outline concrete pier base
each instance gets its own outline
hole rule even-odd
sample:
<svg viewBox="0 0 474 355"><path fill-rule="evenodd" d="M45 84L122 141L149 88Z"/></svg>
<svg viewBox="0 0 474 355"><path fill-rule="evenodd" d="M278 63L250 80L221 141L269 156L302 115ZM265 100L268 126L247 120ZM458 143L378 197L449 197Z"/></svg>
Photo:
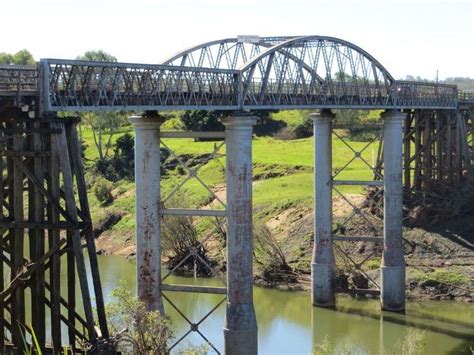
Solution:
<svg viewBox="0 0 474 355"><path fill-rule="evenodd" d="M320 113L310 114L314 124L314 164L315 168L314 181L314 191L315 195L314 208L314 244L312 260L311 274L312 282L312 304L316 306L325 307L335 307L335 260L333 248L332 227L332 121L335 116L330 110L322 110Z"/></svg>
<svg viewBox="0 0 474 355"><path fill-rule="evenodd" d="M129 118L135 130L135 168L136 202L137 282L137 295L146 305L149 310L158 310L163 314L164 310L161 292L161 249L160 242L161 238L160 217L160 126L164 122L164 118L155 113L141 116L133 116Z"/></svg>
<svg viewBox="0 0 474 355"><path fill-rule="evenodd" d="M253 273L252 269L253 253L252 198L252 128L256 121L256 117L240 115L227 118L223 120L226 130L226 168L227 220L227 305L224 331L225 351L227 355L240 354L253 355L258 353L258 332L253 300Z"/></svg>
<svg viewBox="0 0 474 355"><path fill-rule="evenodd" d="M405 266L381 266L381 288L383 291L381 294L381 302L383 310L398 312L404 311L405 307Z"/></svg>
<svg viewBox="0 0 474 355"><path fill-rule="evenodd" d="M225 354L258 354L258 332L257 325L253 303L251 304L242 304L236 305L228 304L226 311L226 324L224 328Z"/></svg>
<svg viewBox="0 0 474 355"><path fill-rule="evenodd" d="M402 130L405 114L396 110L388 110L382 116L384 123L383 127L384 145L383 157L384 159L384 248L381 265L381 275L382 281L380 298L382 310L402 312L405 308L405 265L402 241L403 199L402 174L402 154L403 134Z"/></svg>
<svg viewBox="0 0 474 355"><path fill-rule="evenodd" d="M323 264L311 263L311 271L314 276L312 280L312 295L313 305L321 307L335 307L335 269L334 265L327 264Z"/></svg>

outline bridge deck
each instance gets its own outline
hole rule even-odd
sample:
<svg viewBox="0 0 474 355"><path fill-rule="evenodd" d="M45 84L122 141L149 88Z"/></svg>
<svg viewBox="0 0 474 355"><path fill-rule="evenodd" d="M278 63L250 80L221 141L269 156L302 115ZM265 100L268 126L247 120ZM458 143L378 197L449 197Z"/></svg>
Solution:
<svg viewBox="0 0 474 355"><path fill-rule="evenodd" d="M93 62L43 59L38 67L0 66L0 100L7 98L13 99L19 104L28 99L37 101L38 87L43 94L44 111L124 111L194 109L215 110L303 109L318 108L375 109L405 108L422 109L454 109L462 105L474 105L474 93L458 92L456 86L437 83L400 81L388 83L331 80L306 82L302 80L286 80L254 78L250 80L243 72L238 70L140 64Z"/></svg>

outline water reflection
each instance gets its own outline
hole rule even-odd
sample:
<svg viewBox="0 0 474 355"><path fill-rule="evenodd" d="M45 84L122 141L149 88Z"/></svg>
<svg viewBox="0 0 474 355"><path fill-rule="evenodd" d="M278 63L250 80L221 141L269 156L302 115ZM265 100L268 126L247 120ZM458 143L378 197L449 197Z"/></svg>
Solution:
<svg viewBox="0 0 474 355"><path fill-rule="evenodd" d="M408 303L406 315L381 312L378 300L355 300L345 296L338 296L336 310L331 310L312 307L309 294L302 292L289 292L260 288L255 288L254 295L259 331L259 349L261 354L307 354L316 350L319 345L334 345L335 349L349 348L353 353L366 354L386 354L395 352L397 342L406 337L410 328L426 329L425 352L429 354L461 353L469 350L469 344L474 347L474 306L470 304L462 304L451 302L436 302ZM119 280L125 280L131 288L135 288L135 263L119 257L101 255L99 259L105 296L117 286ZM195 294L168 292L166 294L172 301L191 322L196 323L223 298L219 295ZM199 329L219 350L223 350L223 326L225 307L225 302L200 325ZM190 326L183 317L165 301L166 312L172 317L176 338L180 337L188 331ZM219 280L212 279L198 279L172 276L167 283L222 286ZM194 331L187 337L182 347L190 344L198 345L206 342Z"/></svg>

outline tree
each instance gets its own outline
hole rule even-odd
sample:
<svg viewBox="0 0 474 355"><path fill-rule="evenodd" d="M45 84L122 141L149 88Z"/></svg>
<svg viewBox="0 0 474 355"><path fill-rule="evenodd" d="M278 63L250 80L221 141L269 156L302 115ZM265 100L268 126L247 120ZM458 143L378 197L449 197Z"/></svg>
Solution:
<svg viewBox="0 0 474 355"><path fill-rule="evenodd" d="M24 49L23 49L14 54L13 55L13 63L17 65L35 65L36 63L32 55L28 50Z"/></svg>
<svg viewBox="0 0 474 355"><path fill-rule="evenodd" d="M13 64L13 62L12 55L8 53L1 52L0 55L0 64L5 65Z"/></svg>
<svg viewBox="0 0 474 355"><path fill-rule="evenodd" d="M83 122L91 127L93 134L94 142L99 154L99 160L104 160L107 155L111 146L111 141L114 134L118 132L121 127L127 120L125 113L106 112L92 113L89 112L81 114L81 120ZM97 61L117 62L117 58L112 55L101 50L92 50L86 52L82 55L77 57L78 60Z"/></svg>
<svg viewBox="0 0 474 355"><path fill-rule="evenodd" d="M76 59L80 60L91 61L100 61L113 62L117 62L117 58L110 54L102 50L93 50L85 52L83 55L77 57Z"/></svg>
<svg viewBox="0 0 474 355"><path fill-rule="evenodd" d="M7 65L35 65L36 61L34 59L32 55L28 50L24 49L21 50L13 54L7 53L4 52L0 53L0 64Z"/></svg>
<svg viewBox="0 0 474 355"><path fill-rule="evenodd" d="M180 116L185 130L190 131L223 131L225 126L221 123L221 119L229 115L229 111L217 111L194 110L190 111L186 111ZM286 122L273 120L270 114L276 112L276 110L259 110L257 111L252 111L251 114L257 117L257 122L254 128L254 131L257 136L270 135L277 132L282 128L286 126Z"/></svg>
<svg viewBox="0 0 474 355"><path fill-rule="evenodd" d="M118 138L115 143L113 156L107 157L101 160L96 161L95 166L97 172L108 180L114 182L123 179L133 180L134 174L134 137L128 133L126 133ZM163 162L165 160L166 154L160 154L160 158ZM162 172L163 176L166 172Z"/></svg>
<svg viewBox="0 0 474 355"><path fill-rule="evenodd" d="M81 120L92 129L94 143L97 149L99 155L99 159L102 160L108 155L111 147L111 141L114 134L118 133L120 129L127 121L127 115L123 113L109 112L102 112L96 113L89 112L81 114Z"/></svg>
<svg viewBox="0 0 474 355"><path fill-rule="evenodd" d="M185 130L190 131L223 131L225 126L220 122L220 118L225 117L225 112L216 111L194 110L189 111L185 111L181 116L181 120L184 126Z"/></svg>

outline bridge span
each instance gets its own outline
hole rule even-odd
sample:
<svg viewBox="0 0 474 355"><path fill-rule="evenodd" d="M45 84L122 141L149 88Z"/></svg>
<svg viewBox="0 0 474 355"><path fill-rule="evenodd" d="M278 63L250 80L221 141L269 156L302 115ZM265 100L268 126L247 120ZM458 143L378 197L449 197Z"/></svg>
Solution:
<svg viewBox="0 0 474 355"><path fill-rule="evenodd" d="M42 59L36 68L5 66L0 67L0 97L13 96L19 102L40 99L42 112L71 111L107 111L174 110L178 109L235 110L326 108L383 109L457 109L459 97L456 86L429 82L397 81L382 64L371 55L356 45L340 39L322 36L302 36L296 37L231 38L202 44L182 52L157 65L51 59Z"/></svg>
<svg viewBox="0 0 474 355"><path fill-rule="evenodd" d="M217 351L200 330L200 325L218 306L226 301L225 350L228 354L258 354L257 325L252 295L252 131L256 120L251 111L274 109L316 109L311 116L314 123L315 211L314 245L312 263L312 304L322 307L335 307L335 241L383 243L380 284L373 282L376 289L363 291L379 294L382 309L396 312L405 310L405 265L402 241L403 197L408 194L421 194L423 202L435 185L455 189L473 180L474 95L447 84L396 80L378 60L358 46L338 38L322 36L257 37L241 36L201 44L181 52L156 65L55 59L41 59L36 66L0 66L0 185L4 206L1 210L2 235L9 233L9 244L3 247L9 263L0 260L0 278L5 268L10 270L11 283L4 282L0 305L4 311L0 324L0 333L7 334L7 341L0 339L0 346L23 347L21 324L25 324L25 289L30 286L32 297L32 324L41 347L46 347L45 307L52 308L50 337L55 348L62 348L61 322L67 326L70 346L75 351L79 339L99 348L107 343L108 332L78 138L75 129L76 120L58 118L58 112L96 112L105 111L146 112L130 118L135 130L137 273L138 294L149 309L163 311L163 298L173 306L171 292L215 293L226 297L199 321L190 320L179 310L191 328L171 348L192 332L197 332ZM161 225L165 216L193 216L223 218L227 223L227 277L221 277L223 287L204 287L166 284L167 275L161 277ZM221 202L223 209L209 210L169 207L160 190L160 154L166 138L207 138L226 139L210 156L214 157L225 142L226 149L226 202ZM373 181L349 181L338 179L332 165L332 138L335 115L332 109L384 110L378 162L373 166L364 160L374 175ZM356 185L378 188L377 196L384 206L383 227L368 236L334 236L332 217L332 194L340 185ZM156 111L193 109L230 111L223 121L225 132L161 132L164 119ZM60 298L61 254L67 254L68 292L66 299ZM75 284L76 277L80 286L85 319L76 313ZM189 179L195 179L213 193L197 175L197 169L181 164ZM86 239L91 275L86 272L81 239ZM96 299L100 331L95 327L90 287ZM29 234L31 249L25 254L24 239L26 229ZM363 158L362 152L351 148L351 161ZM351 205L353 215L366 216L360 207ZM197 258L195 250L191 250L187 258ZM50 290L48 299L44 292L45 285ZM207 265L213 275L220 276L214 269Z"/></svg>

